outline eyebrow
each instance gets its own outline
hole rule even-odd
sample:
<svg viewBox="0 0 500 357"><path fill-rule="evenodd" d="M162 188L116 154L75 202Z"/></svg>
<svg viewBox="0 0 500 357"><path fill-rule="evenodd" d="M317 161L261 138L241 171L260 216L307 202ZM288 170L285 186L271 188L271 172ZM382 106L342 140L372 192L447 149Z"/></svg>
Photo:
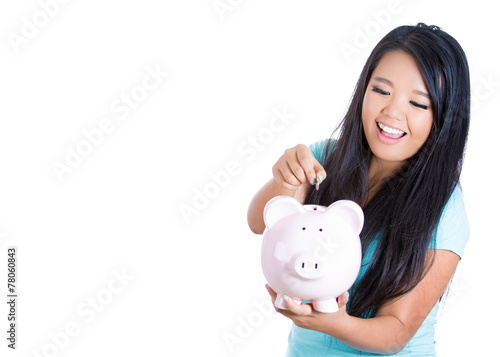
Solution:
<svg viewBox="0 0 500 357"><path fill-rule="evenodd" d="M373 80L383 83L384 83L392 87L394 87L394 86L393 82L383 77L374 77ZM413 93L421 95L429 99L430 99L430 95L428 93L418 90L414 90Z"/></svg>

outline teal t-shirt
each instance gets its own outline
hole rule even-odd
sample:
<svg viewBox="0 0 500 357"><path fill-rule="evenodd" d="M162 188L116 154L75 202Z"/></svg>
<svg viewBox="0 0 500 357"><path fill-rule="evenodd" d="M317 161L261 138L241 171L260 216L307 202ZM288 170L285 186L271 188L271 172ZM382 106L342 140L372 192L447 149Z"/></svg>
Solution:
<svg viewBox="0 0 500 357"><path fill-rule="evenodd" d="M443 211L434 237L435 243L434 249L442 249L451 251L462 257L464 249L469 237L469 227L464 205L462 192L457 184ZM378 354L374 354L360 351L324 333L293 326L289 336L287 356L294 357L303 357L312 356L316 357L337 356L382 356ZM419 357L436 355L434 337L436 317L440 303L437 303L424 321L415 335L401 352L389 356L406 356ZM374 243L372 243L364 254L360 271L357 280L361 278L366 271L374 251ZM327 141L321 141L310 146L311 152L321 164L324 160L323 154Z"/></svg>

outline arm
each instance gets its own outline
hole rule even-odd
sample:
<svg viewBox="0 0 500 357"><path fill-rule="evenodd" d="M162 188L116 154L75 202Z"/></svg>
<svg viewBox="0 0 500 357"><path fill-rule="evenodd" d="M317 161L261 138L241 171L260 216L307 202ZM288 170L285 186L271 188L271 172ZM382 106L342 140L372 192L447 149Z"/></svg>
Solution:
<svg viewBox="0 0 500 357"><path fill-rule="evenodd" d="M383 354L393 354L402 350L415 334L444 291L454 272L460 259L459 255L447 250L435 250L435 259L427 274L414 289L400 298L389 302L381 307L374 318L365 319L349 316L344 307L334 314L324 314L314 311L310 305L299 305L289 299L285 302L290 310L277 310L282 314L292 319L297 326L322 332L328 334L361 351ZM274 292L270 291L272 298L276 298Z"/></svg>
<svg viewBox="0 0 500 357"><path fill-rule="evenodd" d="M307 190L315 178L321 176L326 179L326 173L324 169L314 157L307 146L301 145L297 145L296 147L286 150L273 167L273 178L260 189L251 201L248 211L247 218L250 229L257 234L262 234L265 228L263 217L263 210L268 201L275 196L286 195L296 198L299 202L303 203L307 193Z"/></svg>

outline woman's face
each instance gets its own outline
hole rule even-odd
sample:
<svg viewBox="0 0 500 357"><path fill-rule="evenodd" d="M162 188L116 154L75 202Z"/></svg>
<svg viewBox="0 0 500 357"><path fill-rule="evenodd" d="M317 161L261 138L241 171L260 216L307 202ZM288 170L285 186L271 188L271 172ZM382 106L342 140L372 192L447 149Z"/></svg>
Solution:
<svg viewBox="0 0 500 357"><path fill-rule="evenodd" d="M391 169L396 169L407 159L416 154L428 137L433 123L433 116L430 99L425 82L415 61L411 56L401 51L393 51L384 55L373 72L367 87L363 101L362 114L363 129L369 145L375 157L382 163L384 168Z"/></svg>

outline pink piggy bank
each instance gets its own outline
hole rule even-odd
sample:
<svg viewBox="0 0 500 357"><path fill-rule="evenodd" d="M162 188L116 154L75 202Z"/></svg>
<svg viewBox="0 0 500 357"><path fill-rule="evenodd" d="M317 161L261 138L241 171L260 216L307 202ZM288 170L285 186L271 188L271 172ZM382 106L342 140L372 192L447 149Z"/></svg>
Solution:
<svg viewBox="0 0 500 357"><path fill-rule="evenodd" d="M278 294L275 304L276 308L287 309L283 299L284 294L299 303L309 299L317 312L332 313L338 311L337 297L352 286L358 275L361 263L361 245L359 236L364 222L363 210L356 203L346 200L338 201L327 207L316 205L302 205L290 196L278 196L269 201L264 210L264 220L266 227L264 234L261 257L263 272L270 287Z"/></svg>

